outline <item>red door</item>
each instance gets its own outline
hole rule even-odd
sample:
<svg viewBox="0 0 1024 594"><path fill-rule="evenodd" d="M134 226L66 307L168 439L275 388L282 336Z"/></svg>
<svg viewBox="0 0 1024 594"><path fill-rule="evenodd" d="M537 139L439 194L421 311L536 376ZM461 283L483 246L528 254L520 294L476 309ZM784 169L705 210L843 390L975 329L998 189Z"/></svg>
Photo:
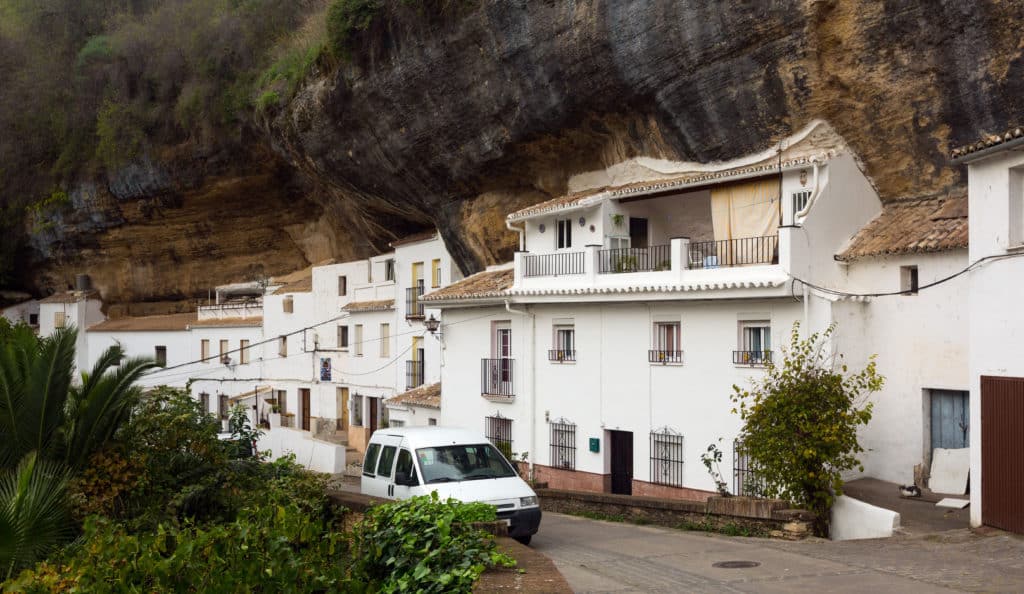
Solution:
<svg viewBox="0 0 1024 594"><path fill-rule="evenodd" d="M1024 378L981 376L981 393L982 523L1013 532L1024 533Z"/></svg>

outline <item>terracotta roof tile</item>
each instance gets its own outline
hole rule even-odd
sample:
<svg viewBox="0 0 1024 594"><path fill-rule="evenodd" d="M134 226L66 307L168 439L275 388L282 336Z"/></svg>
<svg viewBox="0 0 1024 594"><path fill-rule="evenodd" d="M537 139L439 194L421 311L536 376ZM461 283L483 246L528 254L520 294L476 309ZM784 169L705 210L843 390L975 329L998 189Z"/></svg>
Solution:
<svg viewBox="0 0 1024 594"><path fill-rule="evenodd" d="M276 276L271 279L271 284L282 286L275 290L273 294L312 292L312 272L315 267L325 266L336 263L334 259L328 259L313 264L308 267L283 275Z"/></svg>
<svg viewBox="0 0 1024 594"><path fill-rule="evenodd" d="M414 243L433 239L437 235L437 231L435 229L431 229L400 238L393 241L389 244L392 247Z"/></svg>
<svg viewBox="0 0 1024 594"><path fill-rule="evenodd" d="M362 312L383 311L394 310L394 299L382 300L355 302L351 302L342 308L343 310L351 312Z"/></svg>
<svg viewBox="0 0 1024 594"><path fill-rule="evenodd" d="M882 212L855 235L846 249L836 257L840 260L847 261L868 256L895 254L935 252L968 247L967 195L951 197L940 197L899 201L885 204Z"/></svg>
<svg viewBox="0 0 1024 594"><path fill-rule="evenodd" d="M386 400L386 404L406 405L440 409L441 405L441 383L435 383L418 387L398 395Z"/></svg>
<svg viewBox="0 0 1024 594"><path fill-rule="evenodd" d="M186 330L188 326L196 322L198 315L194 312L124 318L108 320L92 326L88 328L88 332L142 331L171 331Z"/></svg>
<svg viewBox="0 0 1024 594"><path fill-rule="evenodd" d="M82 299L99 299L99 293L93 290L84 292L74 291L69 291L55 294L40 300L40 303L75 303Z"/></svg>
<svg viewBox="0 0 1024 594"><path fill-rule="evenodd" d="M217 318L198 319L189 325L192 327L257 327L261 326L263 320L262 316L255 316L251 317L239 317Z"/></svg>
<svg viewBox="0 0 1024 594"><path fill-rule="evenodd" d="M495 297L505 295L508 289L514 284L514 270L509 267L495 270L488 270L474 274L446 287L430 293L422 297L422 301L433 301Z"/></svg>
<svg viewBox="0 0 1024 594"><path fill-rule="evenodd" d="M1008 142L1012 140L1024 137L1024 128L1020 127L1014 127L999 134L986 135L973 143L952 149L950 154L950 158L956 160L988 148L994 147Z"/></svg>
<svg viewBox="0 0 1024 594"><path fill-rule="evenodd" d="M312 277L310 276L285 284L274 291L274 295L294 293L308 293L312 291Z"/></svg>

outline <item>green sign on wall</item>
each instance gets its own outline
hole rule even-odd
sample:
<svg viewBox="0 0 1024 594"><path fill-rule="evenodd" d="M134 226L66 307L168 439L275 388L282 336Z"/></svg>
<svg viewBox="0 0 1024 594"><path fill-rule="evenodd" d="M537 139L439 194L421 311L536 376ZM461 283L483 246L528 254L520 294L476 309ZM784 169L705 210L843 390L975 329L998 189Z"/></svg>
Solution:
<svg viewBox="0 0 1024 594"><path fill-rule="evenodd" d="M590 452L597 453L600 451L600 439L592 437L593 438L589 438L589 448Z"/></svg>

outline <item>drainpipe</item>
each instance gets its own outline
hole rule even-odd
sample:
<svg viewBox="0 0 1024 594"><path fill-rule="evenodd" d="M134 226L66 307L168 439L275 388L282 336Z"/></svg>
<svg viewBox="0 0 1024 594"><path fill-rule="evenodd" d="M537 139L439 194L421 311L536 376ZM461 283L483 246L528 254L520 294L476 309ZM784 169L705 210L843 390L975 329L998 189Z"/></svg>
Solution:
<svg viewBox="0 0 1024 594"><path fill-rule="evenodd" d="M813 187L811 195L803 209L798 212L794 213L794 224L802 223L803 220L807 215L817 198L820 192L819 177L819 164L816 158L812 158L813 168Z"/></svg>
<svg viewBox="0 0 1024 594"><path fill-rule="evenodd" d="M517 232L519 236L519 251L525 251L525 227L513 227L512 222L506 219L506 226L509 230ZM509 305L506 301L506 307Z"/></svg>
<svg viewBox="0 0 1024 594"><path fill-rule="evenodd" d="M530 348L529 359L530 385L531 404L530 405L530 449L531 455L528 460L529 474L532 478L534 475L534 461L536 453L536 428L535 424L537 415L537 407L535 369L536 364L535 357L536 318L534 314L524 311L517 310L511 308L510 302L507 298L504 302L506 311L510 313L530 318L531 322L530 340L529 341Z"/></svg>

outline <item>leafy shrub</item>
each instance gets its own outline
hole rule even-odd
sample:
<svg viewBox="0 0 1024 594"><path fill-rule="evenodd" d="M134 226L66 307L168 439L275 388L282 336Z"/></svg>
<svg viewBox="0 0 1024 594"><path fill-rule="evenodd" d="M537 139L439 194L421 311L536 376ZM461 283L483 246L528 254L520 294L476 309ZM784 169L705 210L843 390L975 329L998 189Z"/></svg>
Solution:
<svg viewBox="0 0 1024 594"><path fill-rule="evenodd" d="M350 58L350 51L353 38L357 33L368 30L373 23L375 18L381 13L384 6L382 0L334 0L328 9L327 18L327 32L330 49L336 57L346 59Z"/></svg>
<svg viewBox="0 0 1024 594"><path fill-rule="evenodd" d="M435 491L429 496L417 497L372 508L353 532L353 578L366 584L372 590L387 592L406 591L429 592L468 592L485 568L497 565L512 566L514 561L496 550L492 536L472 527L471 522L495 520L495 507L480 503L462 503L451 499L441 504Z"/></svg>
<svg viewBox="0 0 1024 594"><path fill-rule="evenodd" d="M271 108L276 107L281 103L281 95L276 91L264 91L259 97L256 102L257 109L261 111L266 111Z"/></svg>

